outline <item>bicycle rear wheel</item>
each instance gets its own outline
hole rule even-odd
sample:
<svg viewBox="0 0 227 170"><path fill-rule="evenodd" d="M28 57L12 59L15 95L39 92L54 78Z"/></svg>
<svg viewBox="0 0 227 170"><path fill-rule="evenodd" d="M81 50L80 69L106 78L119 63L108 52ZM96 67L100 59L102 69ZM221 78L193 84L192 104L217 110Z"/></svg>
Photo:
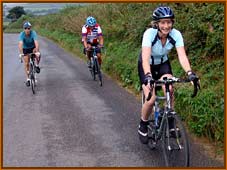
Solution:
<svg viewBox="0 0 227 170"><path fill-rule="evenodd" d="M165 162L166 166L171 167L188 167L189 165L189 147L188 138L184 127L179 117L175 114L176 115L171 115L172 119L174 123L174 131L172 131L170 132L168 126L167 128L167 123L165 123L163 131L162 140L162 146L164 157ZM166 120L165 120L166 122L168 121Z"/></svg>

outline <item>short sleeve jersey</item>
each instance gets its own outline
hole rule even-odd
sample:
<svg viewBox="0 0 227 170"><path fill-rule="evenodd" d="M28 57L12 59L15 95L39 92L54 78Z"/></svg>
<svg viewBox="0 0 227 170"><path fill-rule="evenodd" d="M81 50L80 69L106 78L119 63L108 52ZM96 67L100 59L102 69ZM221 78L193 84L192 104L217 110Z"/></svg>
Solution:
<svg viewBox="0 0 227 170"><path fill-rule="evenodd" d="M34 41L37 40L37 35L35 31L33 30L31 30L30 35L28 37L26 36L24 31L20 33L19 37L19 41L22 41L23 43L23 48L25 49L34 48L35 46L35 45Z"/></svg>
<svg viewBox="0 0 227 170"><path fill-rule="evenodd" d="M151 50L151 55L152 55L150 63L152 64L152 57L154 60L154 65L160 64L162 59L164 62L168 60L168 54L170 51L174 46L170 41L170 40L171 39L167 38L166 44L163 46L160 39L158 38L156 43L152 46L152 42L153 42L158 33L158 29L150 28L144 32L142 43L142 47L151 47L152 51ZM175 42L175 47L179 47L184 46L183 38L181 33L178 30L174 29L173 28L169 34L169 35Z"/></svg>
<svg viewBox="0 0 227 170"><path fill-rule="evenodd" d="M87 41L91 43L98 43L98 37L101 36L102 36L102 31L100 26L98 25L100 24L96 24L93 28L91 28L86 25L85 24L82 28L82 37L85 36L87 37Z"/></svg>

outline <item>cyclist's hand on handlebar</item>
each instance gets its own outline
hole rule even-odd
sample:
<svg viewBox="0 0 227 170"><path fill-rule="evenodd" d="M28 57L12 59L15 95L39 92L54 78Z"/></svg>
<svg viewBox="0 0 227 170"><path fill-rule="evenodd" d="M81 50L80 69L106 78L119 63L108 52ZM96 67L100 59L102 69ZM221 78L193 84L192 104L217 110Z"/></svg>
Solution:
<svg viewBox="0 0 227 170"><path fill-rule="evenodd" d="M148 84L149 86L154 84L154 79L152 77L151 73L147 73L145 76L145 79L144 79L146 87Z"/></svg>
<svg viewBox="0 0 227 170"><path fill-rule="evenodd" d="M36 53L35 51L35 55L39 57L41 54L38 50Z"/></svg>
<svg viewBox="0 0 227 170"><path fill-rule="evenodd" d="M90 47L89 47L85 48L86 53L88 51L90 51Z"/></svg>
<svg viewBox="0 0 227 170"><path fill-rule="evenodd" d="M194 97L199 89L200 89L200 81L198 76L193 72L192 72L188 74L188 78L192 83L194 86L194 95L191 96Z"/></svg>
<svg viewBox="0 0 227 170"><path fill-rule="evenodd" d="M24 55L25 54L19 54L19 58L21 59Z"/></svg>
<svg viewBox="0 0 227 170"><path fill-rule="evenodd" d="M149 101L151 97L152 93L151 90L153 89L154 79L152 77L151 73L147 73L145 76L144 83L146 87L147 89L148 87L149 92L147 97L146 95L146 100Z"/></svg>
<svg viewBox="0 0 227 170"><path fill-rule="evenodd" d="M104 48L104 46L100 44L98 44L98 48Z"/></svg>
<svg viewBox="0 0 227 170"><path fill-rule="evenodd" d="M19 54L19 61L22 63L23 62L22 57L25 55L23 54Z"/></svg>
<svg viewBox="0 0 227 170"><path fill-rule="evenodd" d="M196 82L199 86L199 77L193 72L191 72L188 76L188 78L194 85Z"/></svg>
<svg viewBox="0 0 227 170"><path fill-rule="evenodd" d="M188 72L188 79L193 82L197 77L195 73L194 72L190 72L189 74Z"/></svg>

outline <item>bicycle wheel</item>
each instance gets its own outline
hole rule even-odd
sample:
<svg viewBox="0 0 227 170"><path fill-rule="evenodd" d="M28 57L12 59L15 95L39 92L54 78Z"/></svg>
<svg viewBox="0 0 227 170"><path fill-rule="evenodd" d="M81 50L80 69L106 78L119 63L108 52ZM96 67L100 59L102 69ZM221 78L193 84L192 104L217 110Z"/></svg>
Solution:
<svg viewBox="0 0 227 170"><path fill-rule="evenodd" d="M103 83L102 78L102 74L100 68L100 66L97 59L95 59L96 71L98 75L100 84L101 87Z"/></svg>
<svg viewBox="0 0 227 170"><path fill-rule="evenodd" d="M91 60L91 68L89 69L92 77L94 81L95 79L96 81L96 76L95 71L96 67L95 69L94 59L92 57Z"/></svg>
<svg viewBox="0 0 227 170"><path fill-rule="evenodd" d="M181 120L180 119L176 114L172 115L171 116L171 117L174 123L174 131L171 131L171 133L168 126L167 128L167 124L169 126L166 116L165 121L162 137L162 146L164 157L165 162L166 166L171 167L188 167L189 165L189 145L187 135L184 127Z"/></svg>
<svg viewBox="0 0 227 170"><path fill-rule="evenodd" d="M29 67L31 68L30 71L30 78L31 86L33 94L35 94L35 86L36 86L35 82L35 78L34 67L33 66Z"/></svg>

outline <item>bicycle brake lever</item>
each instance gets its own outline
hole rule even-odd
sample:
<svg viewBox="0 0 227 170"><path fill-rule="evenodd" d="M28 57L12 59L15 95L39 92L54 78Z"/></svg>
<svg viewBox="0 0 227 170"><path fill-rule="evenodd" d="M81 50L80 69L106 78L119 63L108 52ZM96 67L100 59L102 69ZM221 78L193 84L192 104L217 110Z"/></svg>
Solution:
<svg viewBox="0 0 227 170"><path fill-rule="evenodd" d="M197 91L198 91L196 87L194 87L194 91L192 95L190 96L193 98L197 95Z"/></svg>
<svg viewBox="0 0 227 170"><path fill-rule="evenodd" d="M197 94L199 88L200 90L200 86L198 82L199 80L199 79L197 79L193 81L194 87L194 91L192 95L191 96L193 99Z"/></svg>
<svg viewBox="0 0 227 170"><path fill-rule="evenodd" d="M149 101L150 100L152 95L151 96L151 92L150 91L146 100L147 101Z"/></svg>

